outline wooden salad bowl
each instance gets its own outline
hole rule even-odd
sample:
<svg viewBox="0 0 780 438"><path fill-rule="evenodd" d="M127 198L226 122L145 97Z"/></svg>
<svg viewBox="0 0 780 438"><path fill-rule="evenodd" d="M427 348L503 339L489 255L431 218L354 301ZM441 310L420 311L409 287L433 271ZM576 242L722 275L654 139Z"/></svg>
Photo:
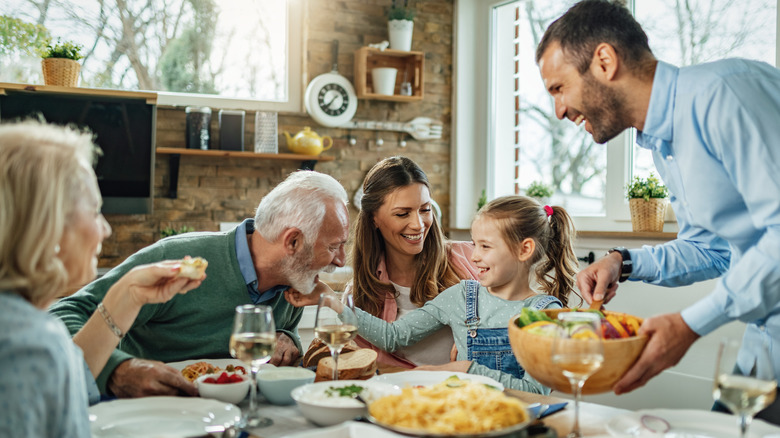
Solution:
<svg viewBox="0 0 780 438"><path fill-rule="evenodd" d="M518 314L509 320L508 331L510 342L513 352L519 363L531 376L544 385L562 393L572 394L571 384L558 367L552 363L551 356L553 337L541 335L522 330L517 324ZM644 348L648 340L647 336L636 336L627 338L604 340L604 361L601 368L587 379L582 390L582 394L597 394L611 391L613 386L635 362ZM548 309L542 311L556 321L559 312L567 312L572 309ZM603 311L604 315L624 315L618 312ZM642 323L641 318L635 317Z"/></svg>

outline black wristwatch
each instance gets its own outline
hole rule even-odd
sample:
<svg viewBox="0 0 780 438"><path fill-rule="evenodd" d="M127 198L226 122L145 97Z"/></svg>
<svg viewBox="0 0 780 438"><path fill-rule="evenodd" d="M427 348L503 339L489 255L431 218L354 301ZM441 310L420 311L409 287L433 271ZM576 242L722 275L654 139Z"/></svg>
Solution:
<svg viewBox="0 0 780 438"><path fill-rule="evenodd" d="M624 247L616 247L608 250L607 255L613 252L620 252L622 259L621 273L620 274L619 282L625 282L630 276L633 270L633 266L629 251Z"/></svg>

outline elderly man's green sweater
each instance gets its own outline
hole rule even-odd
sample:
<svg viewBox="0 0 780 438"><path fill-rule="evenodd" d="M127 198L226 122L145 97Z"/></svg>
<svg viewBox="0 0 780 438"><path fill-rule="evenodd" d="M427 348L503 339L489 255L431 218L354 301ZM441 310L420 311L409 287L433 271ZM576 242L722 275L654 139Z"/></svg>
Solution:
<svg viewBox="0 0 780 438"><path fill-rule="evenodd" d="M97 380L101 392L105 394L108 377L122 361L135 357L166 362L205 358L229 358L229 343L236 306L252 303L240 269L236 254L235 235L238 227L228 232L189 233L164 239L139 251L101 278L86 286L70 297L64 298L52 306L50 311L64 321L69 331L74 334L84 325L108 290L120 277L135 266L170 259L180 259L187 255L204 257L209 262L206 279L200 287L183 295L178 295L166 303L144 305L132 327L113 353ZM297 329L303 309L293 307L284 299L283 294L279 294L265 304L272 307L277 330L288 334L302 352Z"/></svg>

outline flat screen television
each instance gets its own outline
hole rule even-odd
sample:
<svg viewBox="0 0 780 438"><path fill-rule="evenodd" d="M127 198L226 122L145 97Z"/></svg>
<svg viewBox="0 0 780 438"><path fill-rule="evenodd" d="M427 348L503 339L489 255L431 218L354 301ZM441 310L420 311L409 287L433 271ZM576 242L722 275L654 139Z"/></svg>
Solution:
<svg viewBox="0 0 780 438"><path fill-rule="evenodd" d="M74 124L80 127L89 127L96 137L95 141L102 150L95 169L103 201L103 213L148 214L152 211L154 173L156 105L143 98L132 98L15 90L6 89L4 95L0 93L0 122L40 115L48 122L59 124Z"/></svg>

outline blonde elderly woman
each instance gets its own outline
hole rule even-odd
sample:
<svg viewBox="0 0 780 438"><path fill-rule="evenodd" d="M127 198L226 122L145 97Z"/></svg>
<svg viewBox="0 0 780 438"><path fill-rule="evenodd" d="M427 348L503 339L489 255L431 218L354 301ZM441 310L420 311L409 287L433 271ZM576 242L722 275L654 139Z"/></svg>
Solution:
<svg viewBox="0 0 780 438"><path fill-rule="evenodd" d="M180 266L176 260L136 267L113 286L87 324L72 339L62 322L45 312L51 303L95 278L98 254L103 240L110 235L111 229L100 212L101 200L96 178L91 166L96 151L90 135L67 128L28 121L0 125L0 272L0 430L0 436L71 437L90 437L87 407L97 390L94 379L144 304L165 302L178 293L184 293L199 286L202 280L192 280L177 276Z"/></svg>

